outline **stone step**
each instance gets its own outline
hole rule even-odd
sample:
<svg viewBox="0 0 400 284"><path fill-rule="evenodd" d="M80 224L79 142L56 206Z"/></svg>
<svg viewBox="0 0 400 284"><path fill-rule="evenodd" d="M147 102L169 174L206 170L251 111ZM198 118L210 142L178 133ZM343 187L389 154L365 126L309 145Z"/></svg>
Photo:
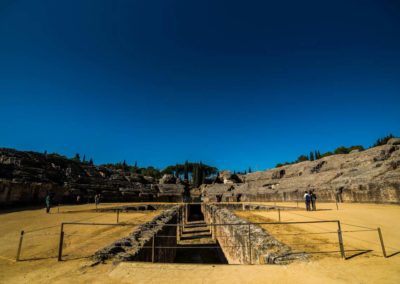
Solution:
<svg viewBox="0 0 400 284"><path fill-rule="evenodd" d="M202 226L204 227L187 228L186 226L183 230L183 233L194 233L199 232L210 231L208 227L206 226Z"/></svg>

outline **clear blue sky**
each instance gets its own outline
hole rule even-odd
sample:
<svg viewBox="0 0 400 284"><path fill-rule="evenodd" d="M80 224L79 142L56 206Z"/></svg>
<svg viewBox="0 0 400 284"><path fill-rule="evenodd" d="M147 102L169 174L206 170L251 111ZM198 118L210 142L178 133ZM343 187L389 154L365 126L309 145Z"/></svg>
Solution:
<svg viewBox="0 0 400 284"><path fill-rule="evenodd" d="M28 150L55 152L70 156L78 152L94 159L95 163L126 161L133 164L136 159L140 166L153 165L159 168L187 160L202 161L224 169L243 170L250 166L259 170L272 167L277 163L296 159L299 155L318 148L322 153L342 145L348 146L358 144L369 146L378 138L389 133L400 135L400 2L395 0L275 1L186 1L59 0L55 1L1 0L0 5L0 146Z"/></svg>

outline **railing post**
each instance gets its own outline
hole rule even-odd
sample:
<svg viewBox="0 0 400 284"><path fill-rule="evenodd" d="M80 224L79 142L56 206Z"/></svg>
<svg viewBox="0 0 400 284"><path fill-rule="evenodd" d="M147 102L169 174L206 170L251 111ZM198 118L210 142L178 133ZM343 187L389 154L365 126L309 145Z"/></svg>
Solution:
<svg viewBox="0 0 400 284"><path fill-rule="evenodd" d="M119 221L119 209L116 209L117 215L117 220L116 222L118 225Z"/></svg>
<svg viewBox="0 0 400 284"><path fill-rule="evenodd" d="M155 235L153 235L152 242L152 263L156 262L155 261Z"/></svg>
<svg viewBox="0 0 400 284"><path fill-rule="evenodd" d="M338 229L338 236L339 244L341 255L342 258L345 259L345 254L344 247L343 238L342 234L340 221L337 221Z"/></svg>
<svg viewBox="0 0 400 284"><path fill-rule="evenodd" d="M20 232L20 236L18 248L16 257L16 261L19 261L20 260L20 256L21 252L23 239L24 235L24 231L23 230Z"/></svg>
<svg viewBox="0 0 400 284"><path fill-rule="evenodd" d="M59 242L58 257L58 261L62 261L62 255L63 247L64 233L63 228L64 224L62 222L61 224L60 237Z"/></svg>
<svg viewBox="0 0 400 284"><path fill-rule="evenodd" d="M176 230L177 238L177 242L181 241L180 240L180 209L178 209L177 216L177 226Z"/></svg>
<svg viewBox="0 0 400 284"><path fill-rule="evenodd" d="M216 234L216 227L215 223L216 223L215 213L216 212L212 211L212 215L213 231L213 237L212 235L213 240L216 240L217 239Z"/></svg>
<svg viewBox="0 0 400 284"><path fill-rule="evenodd" d="M280 208L278 208L278 214L279 222L281 222L281 215Z"/></svg>
<svg viewBox="0 0 400 284"><path fill-rule="evenodd" d="M249 234L248 233L249 241L249 261L250 263L248 264L252 264L252 250L251 235L251 227L250 222L248 226Z"/></svg>
<svg viewBox="0 0 400 284"><path fill-rule="evenodd" d="M377 229L379 236L381 246L383 255L386 259L387 257L387 256L384 243L382 233L380 227L377 228Z"/></svg>
<svg viewBox="0 0 400 284"><path fill-rule="evenodd" d="M185 210L186 212L185 207L185 206L184 204L181 210L182 210L182 215L181 219L182 223L182 234L184 230L184 225L185 221L184 221L186 217L185 216Z"/></svg>
<svg viewBox="0 0 400 284"><path fill-rule="evenodd" d="M189 207L187 203L186 204L186 208L185 221L187 224L188 221Z"/></svg>
<svg viewBox="0 0 400 284"><path fill-rule="evenodd" d="M182 236L183 233L183 228L184 230L183 224L184 214L184 210L182 206L180 209L181 213L180 220L180 225L181 223L180 230Z"/></svg>

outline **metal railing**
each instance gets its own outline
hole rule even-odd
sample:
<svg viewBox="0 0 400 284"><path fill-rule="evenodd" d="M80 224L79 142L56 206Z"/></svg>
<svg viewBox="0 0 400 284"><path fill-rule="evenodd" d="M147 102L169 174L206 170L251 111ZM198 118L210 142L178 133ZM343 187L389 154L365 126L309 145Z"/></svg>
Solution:
<svg viewBox="0 0 400 284"><path fill-rule="evenodd" d="M205 224L212 229L210 231L212 238L217 240L230 237L222 235L217 235L215 230L217 227L236 226L244 226L248 227L248 246L250 258L251 259L252 244L251 241L251 225L281 225L304 224L329 223L333 223L337 225L337 231L314 233L303 233L305 234L329 234L336 233L338 237L338 242L339 250L326 252L322 251L312 252L303 251L306 253L327 253L340 252L341 258L346 259L346 255L343 238L343 233L367 231L377 231L379 238L379 242L381 246L383 257L387 257L381 229L379 228L372 230L342 231L340 220L328 220L324 221L310 221L288 222L263 222L239 224L233 223L221 223ZM62 259L65 231L64 232L65 227L70 225L85 226L128 226L132 227L141 225L143 224L126 224L120 223L116 224L112 223L89 223L67 222L61 223L59 238L58 260L61 261ZM155 240L158 238L177 238L177 236L167 236L159 235L161 236L153 235L151 246L146 245L141 248L152 249L153 253L157 249L182 249L186 248L199 249L203 248L212 249L217 249L221 246L205 246L201 247L193 246L157 246ZM178 232L182 232L189 224L162 224L166 227L176 227ZM22 242L24 234L21 232L20 244L18 250L17 259L18 261ZM243 245L238 245L230 247L243 247ZM178 233L181 239L182 239L182 234ZM326 241L320 245L328 244ZM285 234L277 234L277 236L283 235ZM298 235L303 234L301 233L295 233ZM293 252L297 254L301 252Z"/></svg>
<svg viewBox="0 0 400 284"><path fill-rule="evenodd" d="M275 239L280 236L299 235L306 234L310 235L329 234L337 234L337 243L339 250L328 252L321 251L309 252L305 251L305 253L313 254L314 253L335 253L339 252L342 258L346 260L346 252L343 237L343 233L365 232L372 231L377 232L379 243L382 251L382 255L386 258L388 257L385 246L381 228L374 229L368 228L362 230L346 231L342 230L342 223L338 220L295 221L289 222L282 222L280 216L281 211L277 209L279 222L249 222L240 224L234 223L216 223L214 215L210 222L206 222L205 226L209 229L212 240L222 241L231 237L226 235L217 234L217 228L224 226L247 226L248 238L247 244L231 246L225 245L224 248L233 247L242 247L246 246L249 251L250 263L252 256L252 225L258 226L277 225L285 226L289 225L304 224L329 223L336 224L337 230L333 230L328 232L310 232L271 234ZM177 238L178 243L182 238L184 229L190 225L188 221L189 211L188 205L184 205L178 211L177 224L164 224L161 226L170 227L176 227L176 236L169 236L155 235L152 239L152 245L147 244L141 248L152 249L153 255L157 249L182 249L187 248L200 249L198 247L182 246L178 245L174 246L163 246L158 244L157 239L166 238ZM63 258L63 251L65 236L65 226L94 226L133 227L143 225L143 223L120 223L120 210L116 208L116 223L75 222L65 222L61 223L58 239L57 258L60 262ZM34 231L23 231L20 232L16 256L16 261L20 261L24 243L24 239ZM222 248L218 245L212 246L202 246L200 248L215 249ZM107 237L111 242L116 238ZM302 244L296 244L297 247ZM153 259L154 262L154 254Z"/></svg>

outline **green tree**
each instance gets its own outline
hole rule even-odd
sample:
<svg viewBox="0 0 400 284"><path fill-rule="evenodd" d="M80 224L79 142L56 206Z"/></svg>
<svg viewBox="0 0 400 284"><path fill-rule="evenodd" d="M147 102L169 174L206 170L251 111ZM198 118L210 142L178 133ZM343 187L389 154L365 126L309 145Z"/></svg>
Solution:
<svg viewBox="0 0 400 284"><path fill-rule="evenodd" d="M329 151L321 155L321 158L333 155L333 153Z"/></svg>
<svg viewBox="0 0 400 284"><path fill-rule="evenodd" d="M187 181L189 180L189 164L187 160L185 161L184 170L184 180Z"/></svg>
<svg viewBox="0 0 400 284"><path fill-rule="evenodd" d="M353 151L354 150L364 151L365 150L363 146L361 145L357 145L349 147L349 152Z"/></svg>
<svg viewBox="0 0 400 284"><path fill-rule="evenodd" d="M302 155L297 158L297 162L301 162L309 160L310 159L306 156L308 155Z"/></svg>
<svg viewBox="0 0 400 284"><path fill-rule="evenodd" d="M80 154L78 153L76 153L73 159L74 161L79 162L80 162Z"/></svg>
<svg viewBox="0 0 400 284"><path fill-rule="evenodd" d="M311 150L310 154L309 158L310 156L310 161L314 161L314 154Z"/></svg>
<svg viewBox="0 0 400 284"><path fill-rule="evenodd" d="M341 146L339 147L334 150L334 154L347 154L349 153L349 149L343 146Z"/></svg>
<svg viewBox="0 0 400 284"><path fill-rule="evenodd" d="M198 186L199 186L204 183L204 170L202 162L200 162L198 173Z"/></svg>
<svg viewBox="0 0 400 284"><path fill-rule="evenodd" d="M125 172L126 171L130 168L129 167L125 160L124 160L122 164L122 168Z"/></svg>
<svg viewBox="0 0 400 284"><path fill-rule="evenodd" d="M373 147L381 146L387 144L388 140L395 137L394 136L394 135L390 133L390 134L381 138L377 139L377 141L373 144L372 148Z"/></svg>
<svg viewBox="0 0 400 284"><path fill-rule="evenodd" d="M198 183L198 166L197 164L193 166L192 178L193 180L193 186L197 187Z"/></svg>

